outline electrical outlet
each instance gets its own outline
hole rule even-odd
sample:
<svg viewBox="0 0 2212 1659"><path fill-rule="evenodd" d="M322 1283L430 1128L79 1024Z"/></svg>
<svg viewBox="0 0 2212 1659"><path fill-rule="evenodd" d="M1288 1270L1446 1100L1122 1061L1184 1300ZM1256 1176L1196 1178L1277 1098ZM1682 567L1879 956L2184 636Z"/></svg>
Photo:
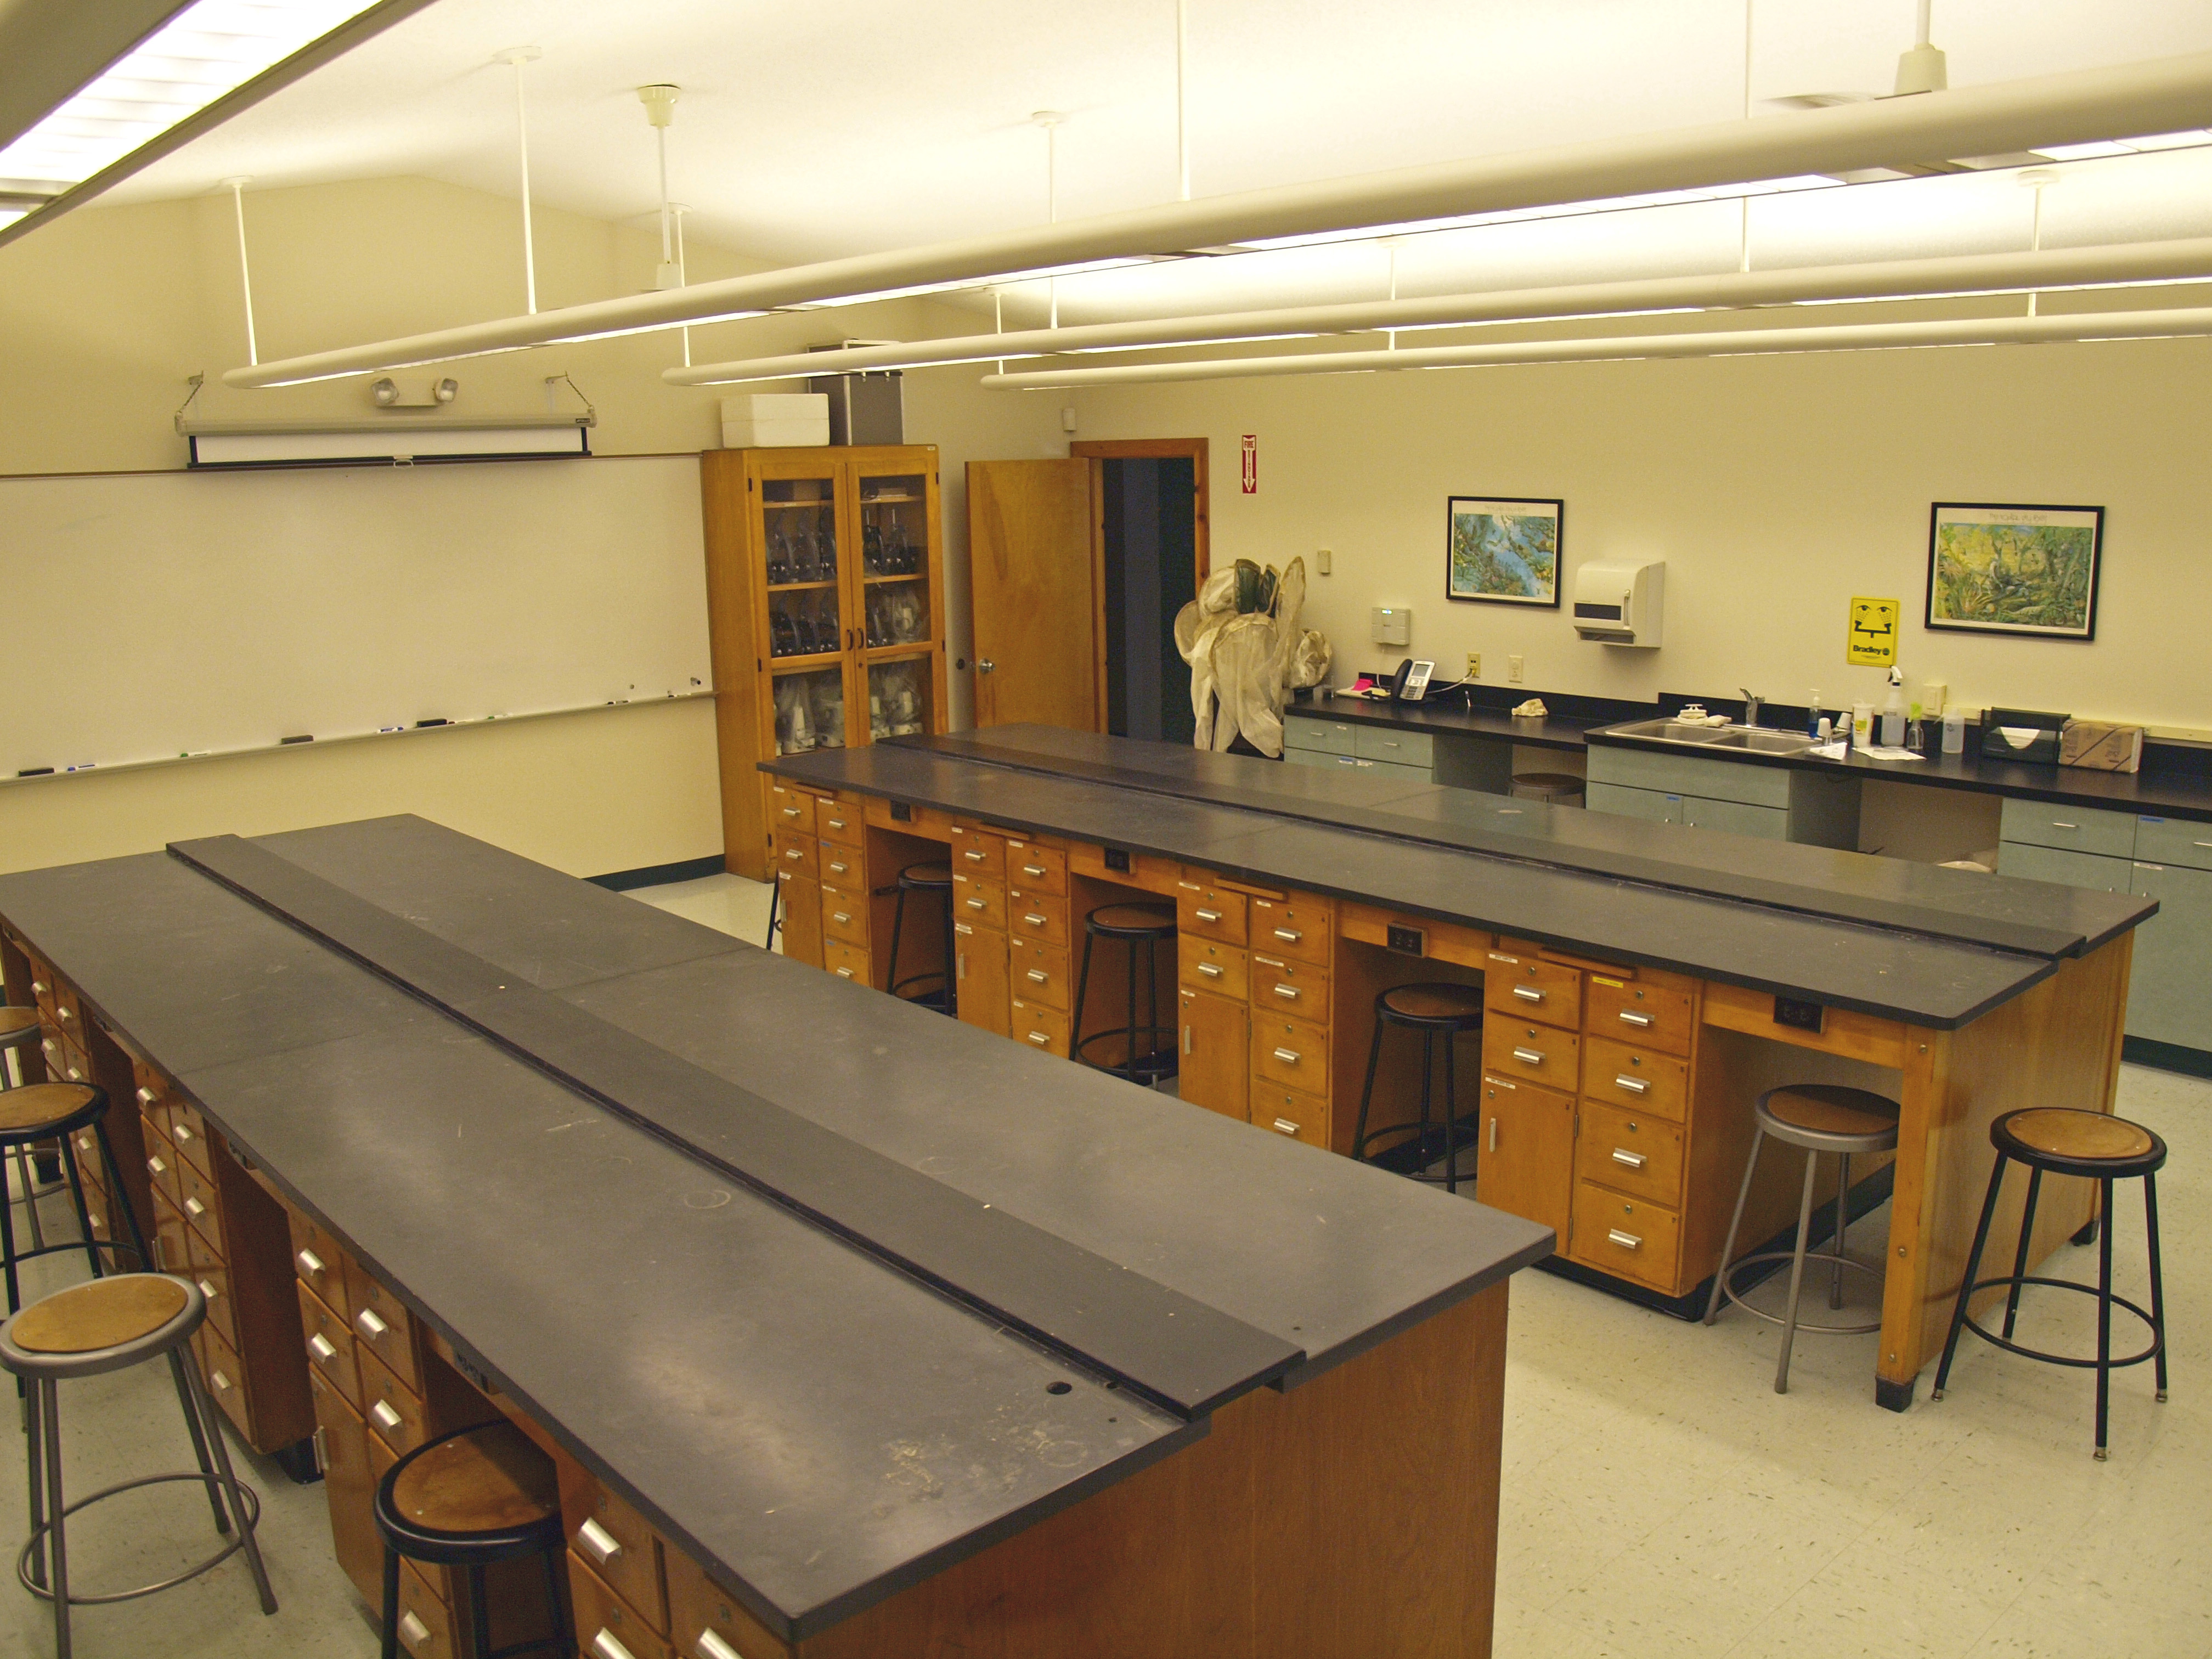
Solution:
<svg viewBox="0 0 2212 1659"><path fill-rule="evenodd" d="M1316 568L1319 574L1325 575L1331 574L1332 550L1328 549L1321 549L1316 551Z"/></svg>
<svg viewBox="0 0 2212 1659"><path fill-rule="evenodd" d="M1466 678L1471 681L1480 678L1480 653L1471 652L1467 654Z"/></svg>
<svg viewBox="0 0 2212 1659"><path fill-rule="evenodd" d="M1509 673L1509 681L1517 684L1522 682L1524 659L1520 655L1510 655L1508 659Z"/></svg>

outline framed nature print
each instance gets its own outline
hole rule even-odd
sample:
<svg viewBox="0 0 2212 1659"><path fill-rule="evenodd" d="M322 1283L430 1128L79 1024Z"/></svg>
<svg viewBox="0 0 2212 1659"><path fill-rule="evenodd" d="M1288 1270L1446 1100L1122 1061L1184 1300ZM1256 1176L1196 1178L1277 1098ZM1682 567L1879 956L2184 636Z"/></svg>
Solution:
<svg viewBox="0 0 2212 1659"><path fill-rule="evenodd" d="M2102 507L1937 502L1932 506L1926 614L1928 629L2082 641L2094 640L2101 556Z"/></svg>
<svg viewBox="0 0 2212 1659"><path fill-rule="evenodd" d="M1555 499L1453 496L1448 501L1448 599L1557 608L1559 605L1559 580L1564 501Z"/></svg>

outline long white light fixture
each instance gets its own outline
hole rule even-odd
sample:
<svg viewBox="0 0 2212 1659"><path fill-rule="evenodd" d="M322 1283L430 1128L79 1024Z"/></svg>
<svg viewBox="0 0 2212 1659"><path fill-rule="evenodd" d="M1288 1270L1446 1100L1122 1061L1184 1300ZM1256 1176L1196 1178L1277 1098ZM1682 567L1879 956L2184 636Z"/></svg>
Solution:
<svg viewBox="0 0 2212 1659"><path fill-rule="evenodd" d="M622 331L670 326L925 284L969 286L1086 261L1181 256L1255 241L1577 201L1853 171L1886 164L1924 164L2212 125L2212 52L1868 103L1841 106L1182 202L695 285L679 292L638 295L228 370L225 384L245 388L291 384Z"/></svg>
<svg viewBox="0 0 2212 1659"><path fill-rule="evenodd" d="M1946 296L2212 279L2212 238L2166 242L1624 281L1519 290L1470 293L1389 301L1364 301L1012 331L779 356L665 370L662 378L672 386L703 386L1089 352L1162 349L1393 330L1443 328L1548 319L1940 295Z"/></svg>
<svg viewBox="0 0 2212 1659"><path fill-rule="evenodd" d="M313 67L428 4L429 0L196 0L180 9L87 85L0 150L0 240L21 234L105 188Z"/></svg>
<svg viewBox="0 0 2212 1659"><path fill-rule="evenodd" d="M177 430L190 441L188 467L195 471L551 459L590 455L589 432L596 420L588 414L476 419L441 417L430 426L387 417L363 420L228 421L177 418Z"/></svg>
<svg viewBox="0 0 2212 1659"><path fill-rule="evenodd" d="M1562 339L1388 350L1326 351L1284 356L1044 370L985 375L981 384L995 389L1036 390L1220 380L1645 359L1691 358L1869 349L2189 337L2212 335L2212 308L2177 308L2128 313L1883 323Z"/></svg>

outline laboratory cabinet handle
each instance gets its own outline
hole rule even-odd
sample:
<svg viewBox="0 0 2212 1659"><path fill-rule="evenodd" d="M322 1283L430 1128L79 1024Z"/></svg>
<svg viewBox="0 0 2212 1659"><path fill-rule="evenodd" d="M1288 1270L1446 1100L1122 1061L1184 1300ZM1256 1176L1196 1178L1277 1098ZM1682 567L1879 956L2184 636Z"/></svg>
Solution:
<svg viewBox="0 0 2212 1659"><path fill-rule="evenodd" d="M386 1401L380 1400L371 1409L369 1415L388 1432L395 1431L400 1428L404 1421L400 1414Z"/></svg>
<svg viewBox="0 0 2212 1659"><path fill-rule="evenodd" d="M303 1249L298 1253L296 1259L301 1267L310 1276L319 1276L326 1271L325 1263L312 1250Z"/></svg>
<svg viewBox="0 0 2212 1659"><path fill-rule="evenodd" d="M1027 971L1027 976L1032 982L1042 984L1048 982L1049 976L1046 970L1033 969Z"/></svg>
<svg viewBox="0 0 2212 1659"><path fill-rule="evenodd" d="M782 815L789 818L797 818L802 815L801 809L787 806L781 809Z"/></svg>
<svg viewBox="0 0 2212 1659"><path fill-rule="evenodd" d="M197 1281L198 1286L201 1290L204 1297L210 1302L217 1298L219 1291L206 1278L200 1278Z"/></svg>
<svg viewBox="0 0 2212 1659"><path fill-rule="evenodd" d="M1547 1057L1544 1053L1523 1047L1512 1049L1512 1056L1525 1064L1537 1066L1543 1064Z"/></svg>
<svg viewBox="0 0 2212 1659"><path fill-rule="evenodd" d="M1525 1001L1540 1004L1546 1000L1546 993L1538 988L1524 985L1516 985L1512 988L1512 995Z"/></svg>
<svg viewBox="0 0 2212 1659"><path fill-rule="evenodd" d="M307 1346L311 1355L318 1363L326 1364L335 1358L337 1351L324 1336L318 1333L308 1340Z"/></svg>
<svg viewBox="0 0 2212 1659"><path fill-rule="evenodd" d="M1632 1152L1622 1148L1615 1148L1611 1154L1613 1161L1632 1170L1641 1170L1645 1167L1647 1160L1645 1155Z"/></svg>
<svg viewBox="0 0 2212 1659"><path fill-rule="evenodd" d="M1222 913L1218 910L1198 908L1194 912L1198 920L1210 923L1218 922L1222 920Z"/></svg>
<svg viewBox="0 0 2212 1659"><path fill-rule="evenodd" d="M179 1123L172 1130L173 1138L179 1141L188 1141L193 1138L192 1133L187 1126Z"/></svg>
<svg viewBox="0 0 2212 1659"><path fill-rule="evenodd" d="M1299 1053L1278 1046L1273 1051L1274 1057L1286 1064L1297 1064L1301 1057Z"/></svg>
<svg viewBox="0 0 2212 1659"><path fill-rule="evenodd" d="M1287 1135L1295 1136L1298 1132L1300 1127L1298 1123L1279 1117L1273 1119L1273 1127L1279 1132Z"/></svg>
<svg viewBox="0 0 2212 1659"><path fill-rule="evenodd" d="M1024 924L1035 927L1041 927L1047 925L1049 919L1044 915L1035 913L1026 913L1023 918Z"/></svg>
<svg viewBox="0 0 2212 1659"><path fill-rule="evenodd" d="M842 874L849 872L850 866L843 861L831 862L829 866L833 873Z"/></svg>
<svg viewBox="0 0 2212 1659"><path fill-rule="evenodd" d="M1048 1046L1050 1039L1047 1033L1041 1031L1032 1031L1025 1034L1026 1040L1039 1046Z"/></svg>
<svg viewBox="0 0 2212 1659"><path fill-rule="evenodd" d="M64 1006L57 1010L58 1018L63 1021L68 1021L73 1018L72 1012Z"/></svg>
<svg viewBox="0 0 2212 1659"><path fill-rule="evenodd" d="M1187 1056L1193 1054L1193 1026L1187 1024L1183 1029L1182 1053Z"/></svg>
<svg viewBox="0 0 2212 1659"><path fill-rule="evenodd" d="M195 1198L186 1198L184 1206L194 1219L198 1219L205 1213L205 1207Z"/></svg>
<svg viewBox="0 0 2212 1659"><path fill-rule="evenodd" d="M964 981L967 976L967 965L964 952L956 952L956 980Z"/></svg>
<svg viewBox="0 0 2212 1659"><path fill-rule="evenodd" d="M963 857L967 861L979 863L985 861L987 854L980 850L966 849L963 853Z"/></svg>
<svg viewBox="0 0 2212 1659"><path fill-rule="evenodd" d="M623 1546L595 1519L586 1518L577 1529L576 1540L594 1562L604 1568L623 1556Z"/></svg>
<svg viewBox="0 0 2212 1659"><path fill-rule="evenodd" d="M1200 963L1198 967L1198 972L1204 975L1213 978L1221 978L1225 971L1220 965L1211 963Z"/></svg>
<svg viewBox="0 0 2212 1659"><path fill-rule="evenodd" d="M1281 928L1278 928L1273 931L1274 937L1286 943L1297 943L1303 939L1303 931Z"/></svg>
<svg viewBox="0 0 2212 1659"><path fill-rule="evenodd" d="M1638 1095L1648 1092L1650 1086L1648 1080L1618 1074L1613 1080L1616 1086Z"/></svg>
<svg viewBox="0 0 2212 1659"><path fill-rule="evenodd" d="M710 1628L700 1632L693 1650L696 1659L744 1659L743 1656Z"/></svg>
<svg viewBox="0 0 2212 1659"><path fill-rule="evenodd" d="M982 910L988 908L988 901L979 897L971 897L965 902L966 907L973 910Z"/></svg>
<svg viewBox="0 0 2212 1659"><path fill-rule="evenodd" d="M1045 866L1036 865L1024 865L1022 872L1034 878L1041 878L1046 876L1048 872Z"/></svg>
<svg viewBox="0 0 2212 1659"><path fill-rule="evenodd" d="M356 1325L364 1337L372 1341L380 1340L390 1328L386 1322L372 1310L364 1309L356 1316Z"/></svg>
<svg viewBox="0 0 2212 1659"><path fill-rule="evenodd" d="M137 1091L137 1097L143 1104L151 1104L157 1099L155 1091L149 1088L142 1087Z"/></svg>
<svg viewBox="0 0 2212 1659"><path fill-rule="evenodd" d="M1292 1000L1299 1000L1302 994L1297 988L1279 983L1273 988L1274 994L1284 999Z"/></svg>
<svg viewBox="0 0 2212 1659"><path fill-rule="evenodd" d="M841 911L833 913L833 920L841 924L848 924L852 919L850 912Z"/></svg>
<svg viewBox="0 0 2212 1659"><path fill-rule="evenodd" d="M428 1628L413 1612L410 1611L403 1614L398 1623L398 1632L405 1644L411 1650L419 1647L431 1635Z"/></svg>
<svg viewBox="0 0 2212 1659"><path fill-rule="evenodd" d="M2197 841L2191 843L2195 848L2205 849L2212 849L2212 842Z"/></svg>
<svg viewBox="0 0 2212 1659"><path fill-rule="evenodd" d="M32 982L32 988L35 995L43 995L47 994L51 988L46 982L34 979Z"/></svg>
<svg viewBox="0 0 2212 1659"><path fill-rule="evenodd" d="M989 659L978 659L975 665L979 672L988 674L995 671L995 662Z"/></svg>
<svg viewBox="0 0 2212 1659"><path fill-rule="evenodd" d="M1494 1153L1498 1149L1498 1119L1493 1115L1489 1120L1486 1150Z"/></svg>
<svg viewBox="0 0 2212 1659"><path fill-rule="evenodd" d="M1633 1011L1623 1010L1619 1012L1617 1017L1620 1022L1641 1028L1649 1028L1654 1024L1653 1017L1649 1014Z"/></svg>
<svg viewBox="0 0 2212 1659"><path fill-rule="evenodd" d="M804 856L804 849L794 848L787 850L785 856L787 860L802 860Z"/></svg>
<svg viewBox="0 0 2212 1659"><path fill-rule="evenodd" d="M2070 830L2078 830L2080 826L2076 823L2059 821L2051 821L2051 827Z"/></svg>
<svg viewBox="0 0 2212 1659"><path fill-rule="evenodd" d="M157 1176L167 1174L167 1167L163 1160L157 1156L147 1158L147 1166L150 1171Z"/></svg>
<svg viewBox="0 0 2212 1659"><path fill-rule="evenodd" d="M836 818L830 818L824 820L830 828L841 830L847 826L847 821Z"/></svg>
<svg viewBox="0 0 2212 1659"><path fill-rule="evenodd" d="M1616 1228L1609 1230L1607 1235L1609 1241L1626 1249L1633 1250L1640 1249L1643 1240L1639 1237Z"/></svg>
<svg viewBox="0 0 2212 1659"><path fill-rule="evenodd" d="M841 967L835 970L837 976L843 977L850 981L854 976L853 970L848 967Z"/></svg>
<svg viewBox="0 0 2212 1659"><path fill-rule="evenodd" d="M209 1380L215 1391L221 1394L228 1392L233 1385L224 1372L220 1370L212 1370L209 1375Z"/></svg>

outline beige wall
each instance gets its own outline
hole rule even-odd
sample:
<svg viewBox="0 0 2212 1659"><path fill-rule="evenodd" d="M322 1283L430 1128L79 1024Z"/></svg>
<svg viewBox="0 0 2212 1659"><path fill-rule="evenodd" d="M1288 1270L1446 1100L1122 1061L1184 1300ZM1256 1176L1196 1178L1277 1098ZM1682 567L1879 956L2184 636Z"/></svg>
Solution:
<svg viewBox="0 0 2212 1659"><path fill-rule="evenodd" d="M1829 705L1885 696L1881 672L1844 665L1844 609L1854 594L1901 599L1906 620L1900 659L1910 682L1948 680L1954 702L2019 706L2191 728L2212 728L2212 676L2204 672L2204 641L2212 635L2212 467L2204 461L2206 386L2212 384L2212 342L2180 341L1631 362L1086 390L1076 395L1083 439L1205 434L1213 447L1213 556L1277 563L1331 548L1334 574L1311 580L1307 618L1335 642L1340 670L1395 664L1399 650L1370 644L1369 607L1383 603L1413 607L1413 652L1456 678L1470 649L1482 653L1485 683L1504 683L1509 653L1522 654L1529 687L1645 699L1662 690L1727 696L1745 684L1776 701L1803 703L1817 685ZM2099 504L2108 509L2098 636L2089 644L1930 634L1921 626L1929 503L1936 500ZM1486 494L1564 498L1565 568L1601 554L1658 555L1668 561L1664 646L1653 653L1580 642L1564 613L1445 600L1443 554L1447 496ZM1259 436L1259 493L1238 493L1237 442L1248 431ZM1060 404L1068 392L1015 394Z"/></svg>
<svg viewBox="0 0 2212 1659"><path fill-rule="evenodd" d="M417 811L583 875L709 856L721 845L711 711L702 704L586 714L483 731L0 786L0 870L147 849L185 835L262 831L401 811ZM170 421L196 372L209 377L193 412L218 419L368 414L361 380L249 393L222 389L218 375L246 358L234 230L228 196L80 211L0 251L0 475L180 468L185 448ZM393 179L246 194L258 343L264 358L509 313L523 303L515 202L419 179ZM592 447L601 453L684 453L719 444L719 389L672 389L658 378L681 349L676 336L654 334L463 361L444 368L461 381L460 411L489 414L544 410L547 375L569 374L599 410ZM965 647L964 467L968 459L1064 453L1060 403L983 394L971 369L909 374L907 435L942 450L956 652ZM535 214L539 303L548 307L644 288L659 251L648 222L618 227L543 208ZM973 329L974 317L910 301L695 330L695 359L786 350L843 336L911 337ZM686 251L694 281L756 269L730 253L694 245ZM0 526L0 566L39 556ZM38 620L49 627L97 623L96 595L82 617ZM123 647L88 629L88 652Z"/></svg>

